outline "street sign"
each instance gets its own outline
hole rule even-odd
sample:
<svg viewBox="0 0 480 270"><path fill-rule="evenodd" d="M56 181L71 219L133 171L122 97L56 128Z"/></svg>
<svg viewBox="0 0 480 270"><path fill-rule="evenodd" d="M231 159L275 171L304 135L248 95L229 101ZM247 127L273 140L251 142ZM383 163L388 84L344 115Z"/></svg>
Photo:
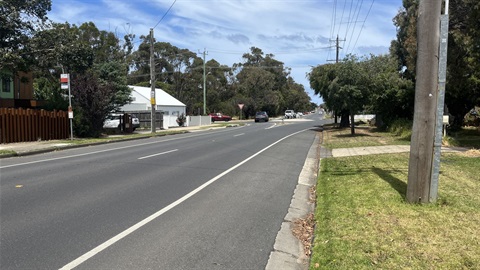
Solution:
<svg viewBox="0 0 480 270"><path fill-rule="evenodd" d="M238 107L241 109L239 110L242 110L244 106L245 105L241 103L239 105L238 103Z"/></svg>
<svg viewBox="0 0 480 270"><path fill-rule="evenodd" d="M69 119L73 119L73 110L71 106L69 106L68 109L68 117Z"/></svg>
<svg viewBox="0 0 480 270"><path fill-rule="evenodd" d="M61 89L69 89L69 78L68 74L61 74L60 80L61 84Z"/></svg>

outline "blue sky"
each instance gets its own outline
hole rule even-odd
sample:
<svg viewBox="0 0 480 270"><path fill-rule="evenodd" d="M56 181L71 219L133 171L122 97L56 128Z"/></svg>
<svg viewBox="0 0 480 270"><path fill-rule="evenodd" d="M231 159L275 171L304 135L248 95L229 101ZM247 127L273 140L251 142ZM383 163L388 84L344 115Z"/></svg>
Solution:
<svg viewBox="0 0 480 270"><path fill-rule="evenodd" d="M334 39L338 36L340 40L340 58L349 53L358 55L381 54L387 53L391 40L396 39L396 30L392 20L402 5L402 0L175 0L52 0L52 9L48 16L52 21L61 23L66 22L77 25L91 21L100 29L114 32L121 38L127 33L133 33L137 37L149 34L149 29L154 27L154 34L157 41L168 42L175 46L196 52L200 57L205 48L208 54L206 60L215 59L221 64L229 66L243 61L241 56L253 46L261 49L266 54L272 54L287 67L291 68L291 74L295 81L303 85L315 103L322 102L321 98L315 95L310 88L306 74L311 70L311 66L327 63L335 59L335 44ZM164 17L170 7L168 14Z"/></svg>

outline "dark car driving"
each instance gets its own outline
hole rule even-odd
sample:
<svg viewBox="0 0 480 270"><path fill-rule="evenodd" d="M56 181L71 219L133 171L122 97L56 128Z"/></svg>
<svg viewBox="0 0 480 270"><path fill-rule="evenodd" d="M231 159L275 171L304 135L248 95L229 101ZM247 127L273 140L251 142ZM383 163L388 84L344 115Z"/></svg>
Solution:
<svg viewBox="0 0 480 270"><path fill-rule="evenodd" d="M268 112L262 111L261 112L257 112L255 116L255 122L259 122L264 121L262 122L267 122L269 121L269 117L267 113Z"/></svg>

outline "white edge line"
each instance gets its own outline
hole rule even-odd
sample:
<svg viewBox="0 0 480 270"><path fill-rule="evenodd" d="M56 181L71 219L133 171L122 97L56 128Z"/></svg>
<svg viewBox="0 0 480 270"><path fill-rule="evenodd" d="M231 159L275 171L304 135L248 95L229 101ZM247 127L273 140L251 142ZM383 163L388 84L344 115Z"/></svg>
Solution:
<svg viewBox="0 0 480 270"><path fill-rule="evenodd" d="M178 149L173 149L175 150L172 150L160 153L154 154L151 155L138 158L139 160L148 158L161 155L170 153L178 151Z"/></svg>
<svg viewBox="0 0 480 270"><path fill-rule="evenodd" d="M241 136L246 134L244 133L240 133L242 134L237 134L233 136L236 137Z"/></svg>
<svg viewBox="0 0 480 270"><path fill-rule="evenodd" d="M193 190L176 201L167 206L146 218L139 222L113 237L69 263L59 269L62 270L72 269L76 267L110 246L132 233L143 226L147 224L188 199L225 175L239 167L263 152L282 141L286 139L299 133L303 132L307 129L290 134L280 139L259 151L236 165L225 171Z"/></svg>

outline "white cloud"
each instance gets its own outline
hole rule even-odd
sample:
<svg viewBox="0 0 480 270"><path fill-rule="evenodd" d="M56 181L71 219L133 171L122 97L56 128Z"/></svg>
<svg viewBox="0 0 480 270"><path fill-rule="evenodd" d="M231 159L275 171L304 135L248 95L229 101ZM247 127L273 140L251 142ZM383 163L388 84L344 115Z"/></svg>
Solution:
<svg viewBox="0 0 480 270"><path fill-rule="evenodd" d="M207 61L212 58L225 65L231 65L242 60L241 55L248 52L251 46L259 47L265 53L273 53L277 60L284 62L286 67L292 68L291 74L297 82L303 84L308 92L310 87L304 73L311 71L311 66L325 63L335 57L334 42L330 41L338 35L340 39L348 39L341 43L342 49L341 56L351 52L362 55L369 54L387 53L391 40L395 38L395 28L392 21L402 4L402 0L375 0L369 13L368 13L373 0L356 1L346 0L177 0L167 16L159 23L162 17L173 2L164 0L141 0L137 1L119 0L52 0L52 10L48 17L57 22L68 22L78 24L91 21L100 29L114 31L121 37L127 32L134 33L137 37L149 34L149 29L157 25L154 31L156 40L167 42L180 48L186 48L194 52L201 52L205 48L208 52ZM319 98L311 95L316 102L320 102Z"/></svg>

